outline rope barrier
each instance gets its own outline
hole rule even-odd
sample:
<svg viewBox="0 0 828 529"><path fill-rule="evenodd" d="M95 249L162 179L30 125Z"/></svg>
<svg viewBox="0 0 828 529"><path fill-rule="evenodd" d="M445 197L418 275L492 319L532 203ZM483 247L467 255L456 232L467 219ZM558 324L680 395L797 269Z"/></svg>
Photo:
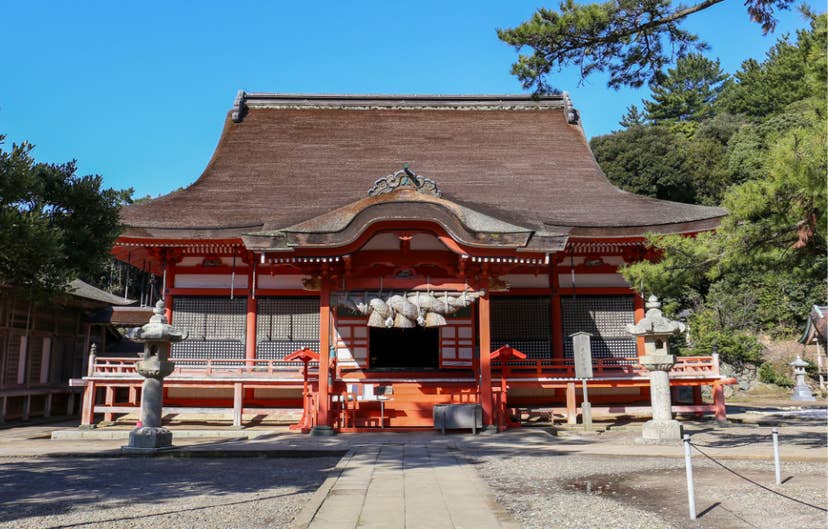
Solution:
<svg viewBox="0 0 828 529"><path fill-rule="evenodd" d="M828 512L828 509L812 504L796 498L791 497L776 491L744 476L733 470L728 467L703 451L694 443L690 442L689 444L702 455L714 463L731 473L744 480L772 493L784 498L798 503L824 512Z"/></svg>

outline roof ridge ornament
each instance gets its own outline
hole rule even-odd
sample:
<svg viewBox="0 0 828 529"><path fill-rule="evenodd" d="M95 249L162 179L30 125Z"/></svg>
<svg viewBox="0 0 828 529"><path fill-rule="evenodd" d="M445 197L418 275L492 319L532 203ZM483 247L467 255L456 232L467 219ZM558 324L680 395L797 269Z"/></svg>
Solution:
<svg viewBox="0 0 828 529"><path fill-rule="evenodd" d="M246 99L247 93L243 90L239 90L236 97L234 101L233 109L231 114L231 118L234 123L240 123L244 116L246 109Z"/></svg>
<svg viewBox="0 0 828 529"><path fill-rule="evenodd" d="M578 110L574 108L573 104L568 92L564 91L562 94L564 103L564 113L568 123L571 124L578 124L580 118Z"/></svg>
<svg viewBox="0 0 828 529"><path fill-rule="evenodd" d="M369 197L377 196L391 192L401 188L407 187L412 188L421 193L437 197L441 197L442 193L439 189L435 181L426 177L417 174L409 169L408 164L404 164L403 169L381 178L377 179L372 187L368 192Z"/></svg>

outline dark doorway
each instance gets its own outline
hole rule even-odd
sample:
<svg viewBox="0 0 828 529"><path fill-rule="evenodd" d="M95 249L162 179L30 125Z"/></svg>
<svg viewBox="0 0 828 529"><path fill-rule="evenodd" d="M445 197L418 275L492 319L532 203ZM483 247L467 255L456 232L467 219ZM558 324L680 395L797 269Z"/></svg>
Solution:
<svg viewBox="0 0 828 529"><path fill-rule="evenodd" d="M425 328L420 326L412 328L370 328L370 364L372 369L395 368L424 369L438 368L439 346L439 327Z"/></svg>

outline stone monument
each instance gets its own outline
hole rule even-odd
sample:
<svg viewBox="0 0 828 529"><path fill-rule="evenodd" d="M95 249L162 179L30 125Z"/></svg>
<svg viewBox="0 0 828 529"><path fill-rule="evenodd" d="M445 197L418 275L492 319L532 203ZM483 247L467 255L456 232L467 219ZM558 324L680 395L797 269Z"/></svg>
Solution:
<svg viewBox="0 0 828 529"><path fill-rule="evenodd" d="M795 360L789 364L794 370L795 382L795 386L793 390L792 400L797 401L812 401L816 400L811 390L805 382L806 368L809 364L802 360L799 355Z"/></svg>
<svg viewBox="0 0 828 529"><path fill-rule="evenodd" d="M669 441L682 439L683 430L679 422L672 418L671 399L671 392L669 380L669 371L675 363L675 357L669 353L668 341L670 336L684 332L685 324L664 317L660 308L661 304L656 296L651 295L646 304L647 311L645 317L636 324L629 324L626 331L632 334L644 337L645 355L639 358L639 362L649 371L650 377L652 420L646 422L642 428L642 438L651 441Z"/></svg>
<svg viewBox="0 0 828 529"><path fill-rule="evenodd" d="M169 361L170 343L185 340L187 333L171 326L166 319L164 302L158 300L149 323L128 333L127 338L144 344L143 357L136 363L136 369L145 379L142 386L141 401L141 426L130 432L128 445L121 448L126 452L150 452L172 447L172 433L161 426L163 379L174 371L174 363Z"/></svg>

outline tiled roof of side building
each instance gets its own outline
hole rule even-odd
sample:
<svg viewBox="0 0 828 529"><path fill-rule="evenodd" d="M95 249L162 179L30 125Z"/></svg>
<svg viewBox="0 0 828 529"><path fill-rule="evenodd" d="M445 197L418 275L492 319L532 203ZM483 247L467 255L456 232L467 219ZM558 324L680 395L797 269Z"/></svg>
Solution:
<svg viewBox="0 0 828 529"><path fill-rule="evenodd" d="M621 191L608 181L593 157L574 110L565 95L534 98L527 96L345 96L242 93L229 113L217 148L200 178L186 189L121 210L127 237L214 239L231 237L263 230L276 230L302 223L365 198L374 181L406 166L437 183L444 199L501 221L539 231L566 232L573 236L635 236L650 232L690 232L714 228L726 213L724 209L663 201Z"/></svg>

